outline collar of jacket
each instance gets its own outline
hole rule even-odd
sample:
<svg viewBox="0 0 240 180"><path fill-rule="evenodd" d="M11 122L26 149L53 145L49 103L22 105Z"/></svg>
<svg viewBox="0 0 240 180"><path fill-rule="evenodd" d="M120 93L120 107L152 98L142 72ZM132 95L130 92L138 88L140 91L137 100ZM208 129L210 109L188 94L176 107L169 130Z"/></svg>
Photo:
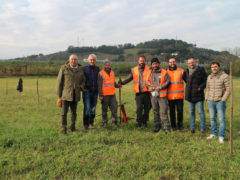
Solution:
<svg viewBox="0 0 240 180"><path fill-rule="evenodd" d="M217 74L211 73L210 77L211 79L215 77L219 78L224 72L222 71L224 70L219 70L219 72L215 73Z"/></svg>
<svg viewBox="0 0 240 180"><path fill-rule="evenodd" d="M80 64L77 64L77 68L72 68L69 63L68 61L65 65L66 65L66 68L72 71L73 71L73 69L77 70L78 71L81 66Z"/></svg>
<svg viewBox="0 0 240 180"><path fill-rule="evenodd" d="M138 64L138 69L145 69L145 65L146 66L145 64L143 67L139 65Z"/></svg>
<svg viewBox="0 0 240 180"><path fill-rule="evenodd" d="M172 68L172 67L169 66L169 70L172 71L176 70L177 68L177 64L176 66Z"/></svg>
<svg viewBox="0 0 240 180"><path fill-rule="evenodd" d="M161 73L161 68L160 68L156 70L151 69L153 73Z"/></svg>
<svg viewBox="0 0 240 180"><path fill-rule="evenodd" d="M92 66L88 64L88 67L91 69L93 69L97 66L94 65Z"/></svg>

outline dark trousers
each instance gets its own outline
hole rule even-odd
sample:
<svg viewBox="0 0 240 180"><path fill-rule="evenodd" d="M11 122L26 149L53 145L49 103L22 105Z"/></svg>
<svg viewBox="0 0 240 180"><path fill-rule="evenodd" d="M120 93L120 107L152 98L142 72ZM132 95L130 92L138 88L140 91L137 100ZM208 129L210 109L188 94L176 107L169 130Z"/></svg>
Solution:
<svg viewBox="0 0 240 180"><path fill-rule="evenodd" d="M149 119L149 112L151 108L151 103L150 94L149 92L146 92L142 93L136 93L136 97L135 97L137 108L137 120L138 124L146 124Z"/></svg>
<svg viewBox="0 0 240 180"><path fill-rule="evenodd" d="M77 115L76 113L77 105L78 102L74 101L67 101L63 100L62 103L62 109L61 113L62 121L62 127L65 128L67 127L67 115L69 107L70 105L71 113L71 126L69 127L74 128L75 128L75 123Z"/></svg>
<svg viewBox="0 0 240 180"><path fill-rule="evenodd" d="M175 100L171 100L167 101L169 102L170 113L171 127L174 129L182 129L183 127L183 99L179 99ZM175 110L177 107L177 127L176 124L176 115Z"/></svg>
<svg viewBox="0 0 240 180"><path fill-rule="evenodd" d="M83 92L83 101L84 105L83 118L83 124L89 126L87 125L92 124L93 126L95 116L97 100L98 96L98 92Z"/></svg>
<svg viewBox="0 0 240 180"><path fill-rule="evenodd" d="M107 96L103 96L103 99L101 103L102 103L102 117L103 123L107 123L108 122L108 118L107 114L108 110L108 106L110 108L112 115L112 123L117 123L117 103L116 96L114 95L105 95Z"/></svg>

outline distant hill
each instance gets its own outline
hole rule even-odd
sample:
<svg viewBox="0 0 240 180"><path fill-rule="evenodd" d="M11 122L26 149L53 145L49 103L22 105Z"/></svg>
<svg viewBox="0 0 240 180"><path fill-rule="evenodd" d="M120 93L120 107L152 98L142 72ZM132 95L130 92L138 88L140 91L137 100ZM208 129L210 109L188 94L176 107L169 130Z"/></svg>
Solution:
<svg viewBox="0 0 240 180"><path fill-rule="evenodd" d="M69 55L73 53L78 55L80 60L82 59L86 59L90 53L95 53L98 59L109 59L115 61L124 61L128 62L137 61L137 57L141 54L144 54L149 62L151 58L156 57L163 61L167 61L171 56L176 56L179 62L183 62L187 59L191 57L197 58L201 64L207 64L213 60L217 60L224 64L228 64L228 62L238 58L226 51L215 51L210 49L200 48L196 47L196 45L185 42L181 40L167 39L153 39L153 40L140 43L135 45L128 43L121 45L112 46L104 45L97 47L79 47L69 46L66 51L62 51L51 54L45 55L42 54L12 59L9 60L41 61L65 61L68 59Z"/></svg>

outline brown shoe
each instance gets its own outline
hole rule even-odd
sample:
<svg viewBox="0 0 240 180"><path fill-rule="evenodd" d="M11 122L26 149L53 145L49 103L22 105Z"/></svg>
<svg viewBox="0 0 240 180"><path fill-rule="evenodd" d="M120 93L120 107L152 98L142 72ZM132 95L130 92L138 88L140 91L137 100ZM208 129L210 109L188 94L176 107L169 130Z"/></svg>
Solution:
<svg viewBox="0 0 240 180"><path fill-rule="evenodd" d="M62 134L67 134L67 128L63 128L62 130Z"/></svg>
<svg viewBox="0 0 240 180"><path fill-rule="evenodd" d="M204 136L206 135L206 132L205 131L201 131L201 135Z"/></svg>
<svg viewBox="0 0 240 180"><path fill-rule="evenodd" d="M70 129L73 133L74 131L75 133L76 129L75 127L71 127Z"/></svg>
<svg viewBox="0 0 240 180"><path fill-rule="evenodd" d="M85 130L88 130L89 126L88 125L84 125Z"/></svg>
<svg viewBox="0 0 240 180"><path fill-rule="evenodd" d="M195 130L190 130L190 133L193 134L195 133Z"/></svg>
<svg viewBox="0 0 240 180"><path fill-rule="evenodd" d="M93 129L94 128L93 124L90 124L89 127L89 129Z"/></svg>

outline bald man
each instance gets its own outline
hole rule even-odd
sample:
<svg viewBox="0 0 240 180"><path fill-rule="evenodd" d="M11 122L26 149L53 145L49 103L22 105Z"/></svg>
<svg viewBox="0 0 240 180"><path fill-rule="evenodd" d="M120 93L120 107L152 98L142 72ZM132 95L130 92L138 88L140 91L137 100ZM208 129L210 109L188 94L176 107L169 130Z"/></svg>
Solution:
<svg viewBox="0 0 240 180"><path fill-rule="evenodd" d="M81 97L80 91L83 91L85 86L85 78L83 70L81 65L79 64L78 63L78 59L77 55L73 54L72 53L69 58L68 62L61 67L58 75L57 82L57 91L58 99L57 103L58 107L61 107L61 111L62 129L63 127L62 133L65 134L67 133L67 113L70 106L71 112L71 124L70 129L72 132L76 131L75 124L76 119L77 115L76 111L77 107L78 101L80 101L80 95Z"/></svg>

